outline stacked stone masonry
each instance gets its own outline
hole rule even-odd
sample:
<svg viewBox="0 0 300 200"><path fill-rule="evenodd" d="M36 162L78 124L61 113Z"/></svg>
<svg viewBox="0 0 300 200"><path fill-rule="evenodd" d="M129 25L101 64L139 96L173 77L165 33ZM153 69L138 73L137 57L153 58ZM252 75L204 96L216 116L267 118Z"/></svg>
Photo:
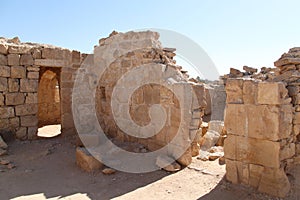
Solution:
<svg viewBox="0 0 300 200"><path fill-rule="evenodd" d="M62 131L64 134L71 133L75 133L71 109L71 96L73 84L75 78L76 72L80 65L84 55L77 51L72 51L48 45L44 45L31 43L22 43L16 38L10 40L2 38L0 40L0 130L2 132L10 132L16 135L17 139L35 139L37 136L37 131L39 123L39 112L47 116L56 115L49 108L55 106L52 104L46 105L39 105L38 92L40 83L42 83L41 78L44 74L47 68L57 72L58 85L60 93L57 99L56 112L57 123L62 123ZM45 120L44 124L50 123ZM40 110L44 107L44 111Z"/></svg>
<svg viewBox="0 0 300 200"><path fill-rule="evenodd" d="M237 70L231 70L231 74L225 76L227 98L226 102L225 119L225 125L228 136L225 141L224 150L226 161L226 179L234 183L238 183L252 186L263 192L279 197L283 197L287 195L290 189L290 184L286 174L296 164L300 164L299 143L299 101L299 68L300 48L292 48L288 54L283 55L274 65L278 68L273 69L262 68L261 72L257 73L253 70L249 71L250 67L244 67L247 73L243 73Z"/></svg>

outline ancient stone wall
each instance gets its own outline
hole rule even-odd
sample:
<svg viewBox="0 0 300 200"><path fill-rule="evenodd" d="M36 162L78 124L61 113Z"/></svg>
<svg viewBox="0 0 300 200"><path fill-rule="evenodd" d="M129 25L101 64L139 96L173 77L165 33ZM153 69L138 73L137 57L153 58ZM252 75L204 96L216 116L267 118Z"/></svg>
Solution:
<svg viewBox="0 0 300 200"><path fill-rule="evenodd" d="M62 124L62 133L76 133L74 126L71 109L71 94L76 71L79 67L82 60L82 55L77 51L72 51L48 45L44 45L31 43L22 43L16 38L9 40L2 38L0 40L0 119L0 128L1 132L8 132L15 133L18 139L32 139L36 138L38 125L39 122L38 117L40 112L40 116L49 117L50 113L47 115L43 110L44 106L38 106L38 92L40 84L44 84L40 76L44 76L39 71L44 67L54 68L57 73L57 78L60 91L59 101L60 105L56 105L52 118ZM41 88L48 86L41 85ZM49 109L46 109L49 113Z"/></svg>
<svg viewBox="0 0 300 200"><path fill-rule="evenodd" d="M288 54L283 55L275 64L276 68L262 68L262 72L258 73L254 69L244 66L245 73L239 71L231 68L231 74L224 76L233 78L226 79L226 90L227 96L225 118L225 126L228 136L225 141L224 150L226 161L226 179L234 183L239 183L252 186L263 192L276 196L282 197L286 196L290 189L290 184L286 174L291 170L294 165L300 163L299 148L299 90L300 48L292 48Z"/></svg>
<svg viewBox="0 0 300 200"><path fill-rule="evenodd" d="M186 148L186 153L178 160L181 164L186 165L190 164L192 156L191 150L199 150L199 146L196 141L193 141L202 121L203 109L205 105L204 85L189 82L187 78L181 71L181 67L175 65L173 58L176 54L174 53L175 49L166 48L162 48L156 32L143 32L113 33L110 37L100 40L99 46L96 46L94 52L94 66L85 70L85 74L78 78L83 81L78 87L82 87L86 84L86 89L78 90L78 94L74 93L76 101L85 103L86 104L74 107L75 112L79 114L85 112L88 116L80 117L76 120L76 124L80 125L79 129L83 127L87 127L84 119L88 118L92 123L94 116L87 113L93 113L93 103L89 97L93 92L94 87L93 85L94 81L98 82L95 91L95 104L97 115L94 123L88 125L88 129L87 133L99 132L96 124L99 122L104 131L110 138L114 138L119 141L128 142L136 142L142 144L151 151L155 151L173 142L174 147L169 149L169 156L175 156L176 150ZM175 142L173 140L178 133L182 137ZM91 138L91 135L87 134L80 138ZM100 74L100 78L91 76L91 74ZM189 147L192 142L192 149ZM87 128L83 128L83 133ZM163 108L163 112L159 107Z"/></svg>

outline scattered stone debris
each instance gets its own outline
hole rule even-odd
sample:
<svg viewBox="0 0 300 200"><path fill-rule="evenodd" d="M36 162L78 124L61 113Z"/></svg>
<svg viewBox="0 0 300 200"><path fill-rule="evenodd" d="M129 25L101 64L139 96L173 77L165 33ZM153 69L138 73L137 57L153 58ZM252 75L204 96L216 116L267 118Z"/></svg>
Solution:
<svg viewBox="0 0 300 200"><path fill-rule="evenodd" d="M102 173L106 175L110 175L116 173L116 170L115 170L111 168L106 168L102 170Z"/></svg>
<svg viewBox="0 0 300 200"><path fill-rule="evenodd" d="M156 165L166 171L171 172L175 172L180 170L181 168L181 166L173 159L167 156L158 156L156 160Z"/></svg>

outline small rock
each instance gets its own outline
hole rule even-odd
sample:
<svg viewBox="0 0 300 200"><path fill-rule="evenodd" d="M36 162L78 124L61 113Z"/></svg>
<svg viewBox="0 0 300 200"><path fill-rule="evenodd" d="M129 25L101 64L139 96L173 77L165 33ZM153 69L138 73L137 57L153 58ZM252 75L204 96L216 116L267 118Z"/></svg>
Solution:
<svg viewBox="0 0 300 200"><path fill-rule="evenodd" d="M204 150L206 150L214 146L215 146L215 145L219 139L220 135L220 133L216 131L210 130L203 136L203 141L201 145L201 149Z"/></svg>
<svg viewBox="0 0 300 200"><path fill-rule="evenodd" d="M0 156L7 155L7 150L0 148Z"/></svg>
<svg viewBox="0 0 300 200"><path fill-rule="evenodd" d="M103 165L100 161L93 157L86 149L81 147L77 147L76 150L76 163L79 167L85 171L90 172L100 169Z"/></svg>
<svg viewBox="0 0 300 200"><path fill-rule="evenodd" d="M4 142L4 141L0 135L0 148L5 149L9 146Z"/></svg>
<svg viewBox="0 0 300 200"><path fill-rule="evenodd" d="M251 74L258 72L257 71L257 69L255 68L250 67L246 66L243 66L243 70L248 73Z"/></svg>
<svg viewBox="0 0 300 200"><path fill-rule="evenodd" d="M215 147L211 147L208 151L210 153L223 152L224 152L223 147L221 146L213 146Z"/></svg>
<svg viewBox="0 0 300 200"><path fill-rule="evenodd" d="M111 168L106 168L102 170L102 173L106 175L110 175L115 173L117 171Z"/></svg>
<svg viewBox="0 0 300 200"><path fill-rule="evenodd" d="M9 169L12 169L16 167L14 164L10 163L7 165L8 170Z"/></svg>
<svg viewBox="0 0 300 200"><path fill-rule="evenodd" d="M181 170L181 166L176 162L173 163L163 168L163 170L167 171L168 172L175 172Z"/></svg>
<svg viewBox="0 0 300 200"><path fill-rule="evenodd" d="M1 160L0 159L0 164L3 165L7 165L11 162L8 160L3 160L5 159Z"/></svg>
<svg viewBox="0 0 300 200"><path fill-rule="evenodd" d="M176 50L176 48L169 48L165 47L164 49L163 47L163 51L170 52L175 52Z"/></svg>
<svg viewBox="0 0 300 200"><path fill-rule="evenodd" d="M140 150L140 153L147 153L147 149L143 148Z"/></svg>
<svg viewBox="0 0 300 200"><path fill-rule="evenodd" d="M199 156L196 158L203 161L205 161L209 160L209 152L201 150L199 152Z"/></svg>
<svg viewBox="0 0 300 200"><path fill-rule="evenodd" d="M224 153L222 152L216 152L214 153L210 153L209 156L209 160L212 161L213 161L219 158L220 157L224 156Z"/></svg>
<svg viewBox="0 0 300 200"><path fill-rule="evenodd" d="M219 158L219 163L220 165L224 165L225 163L225 157L223 156Z"/></svg>
<svg viewBox="0 0 300 200"><path fill-rule="evenodd" d="M235 77L243 77L243 73L239 70L234 68L230 68L230 75L233 75Z"/></svg>

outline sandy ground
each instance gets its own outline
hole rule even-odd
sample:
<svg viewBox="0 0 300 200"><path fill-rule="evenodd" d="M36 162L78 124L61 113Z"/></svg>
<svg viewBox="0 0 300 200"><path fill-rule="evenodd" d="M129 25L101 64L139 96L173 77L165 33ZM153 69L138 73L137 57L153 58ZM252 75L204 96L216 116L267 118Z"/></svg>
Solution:
<svg viewBox="0 0 300 200"><path fill-rule="evenodd" d="M55 138L38 140L30 142L26 142L14 141L9 144L9 155L0 158L11 161L16 167L8 170L6 165L0 165L0 200L13 199L64 199L73 200L78 199L82 200L91 199L165 199L199 199L203 200L208 199L236 200L241 199L249 200L256 199L278 199L262 194L254 192L251 188L233 185L224 180L225 169L225 165L219 165L218 161L209 161L205 162L194 159L192 165L176 173L168 173L164 171L159 171L143 174L134 174L119 172L112 175L103 175L101 171L93 173L87 173L80 170L75 163L75 140L72 136L64 138L60 136ZM289 176L293 184L292 191L286 199L293 200L300 199L300 167L297 167Z"/></svg>

